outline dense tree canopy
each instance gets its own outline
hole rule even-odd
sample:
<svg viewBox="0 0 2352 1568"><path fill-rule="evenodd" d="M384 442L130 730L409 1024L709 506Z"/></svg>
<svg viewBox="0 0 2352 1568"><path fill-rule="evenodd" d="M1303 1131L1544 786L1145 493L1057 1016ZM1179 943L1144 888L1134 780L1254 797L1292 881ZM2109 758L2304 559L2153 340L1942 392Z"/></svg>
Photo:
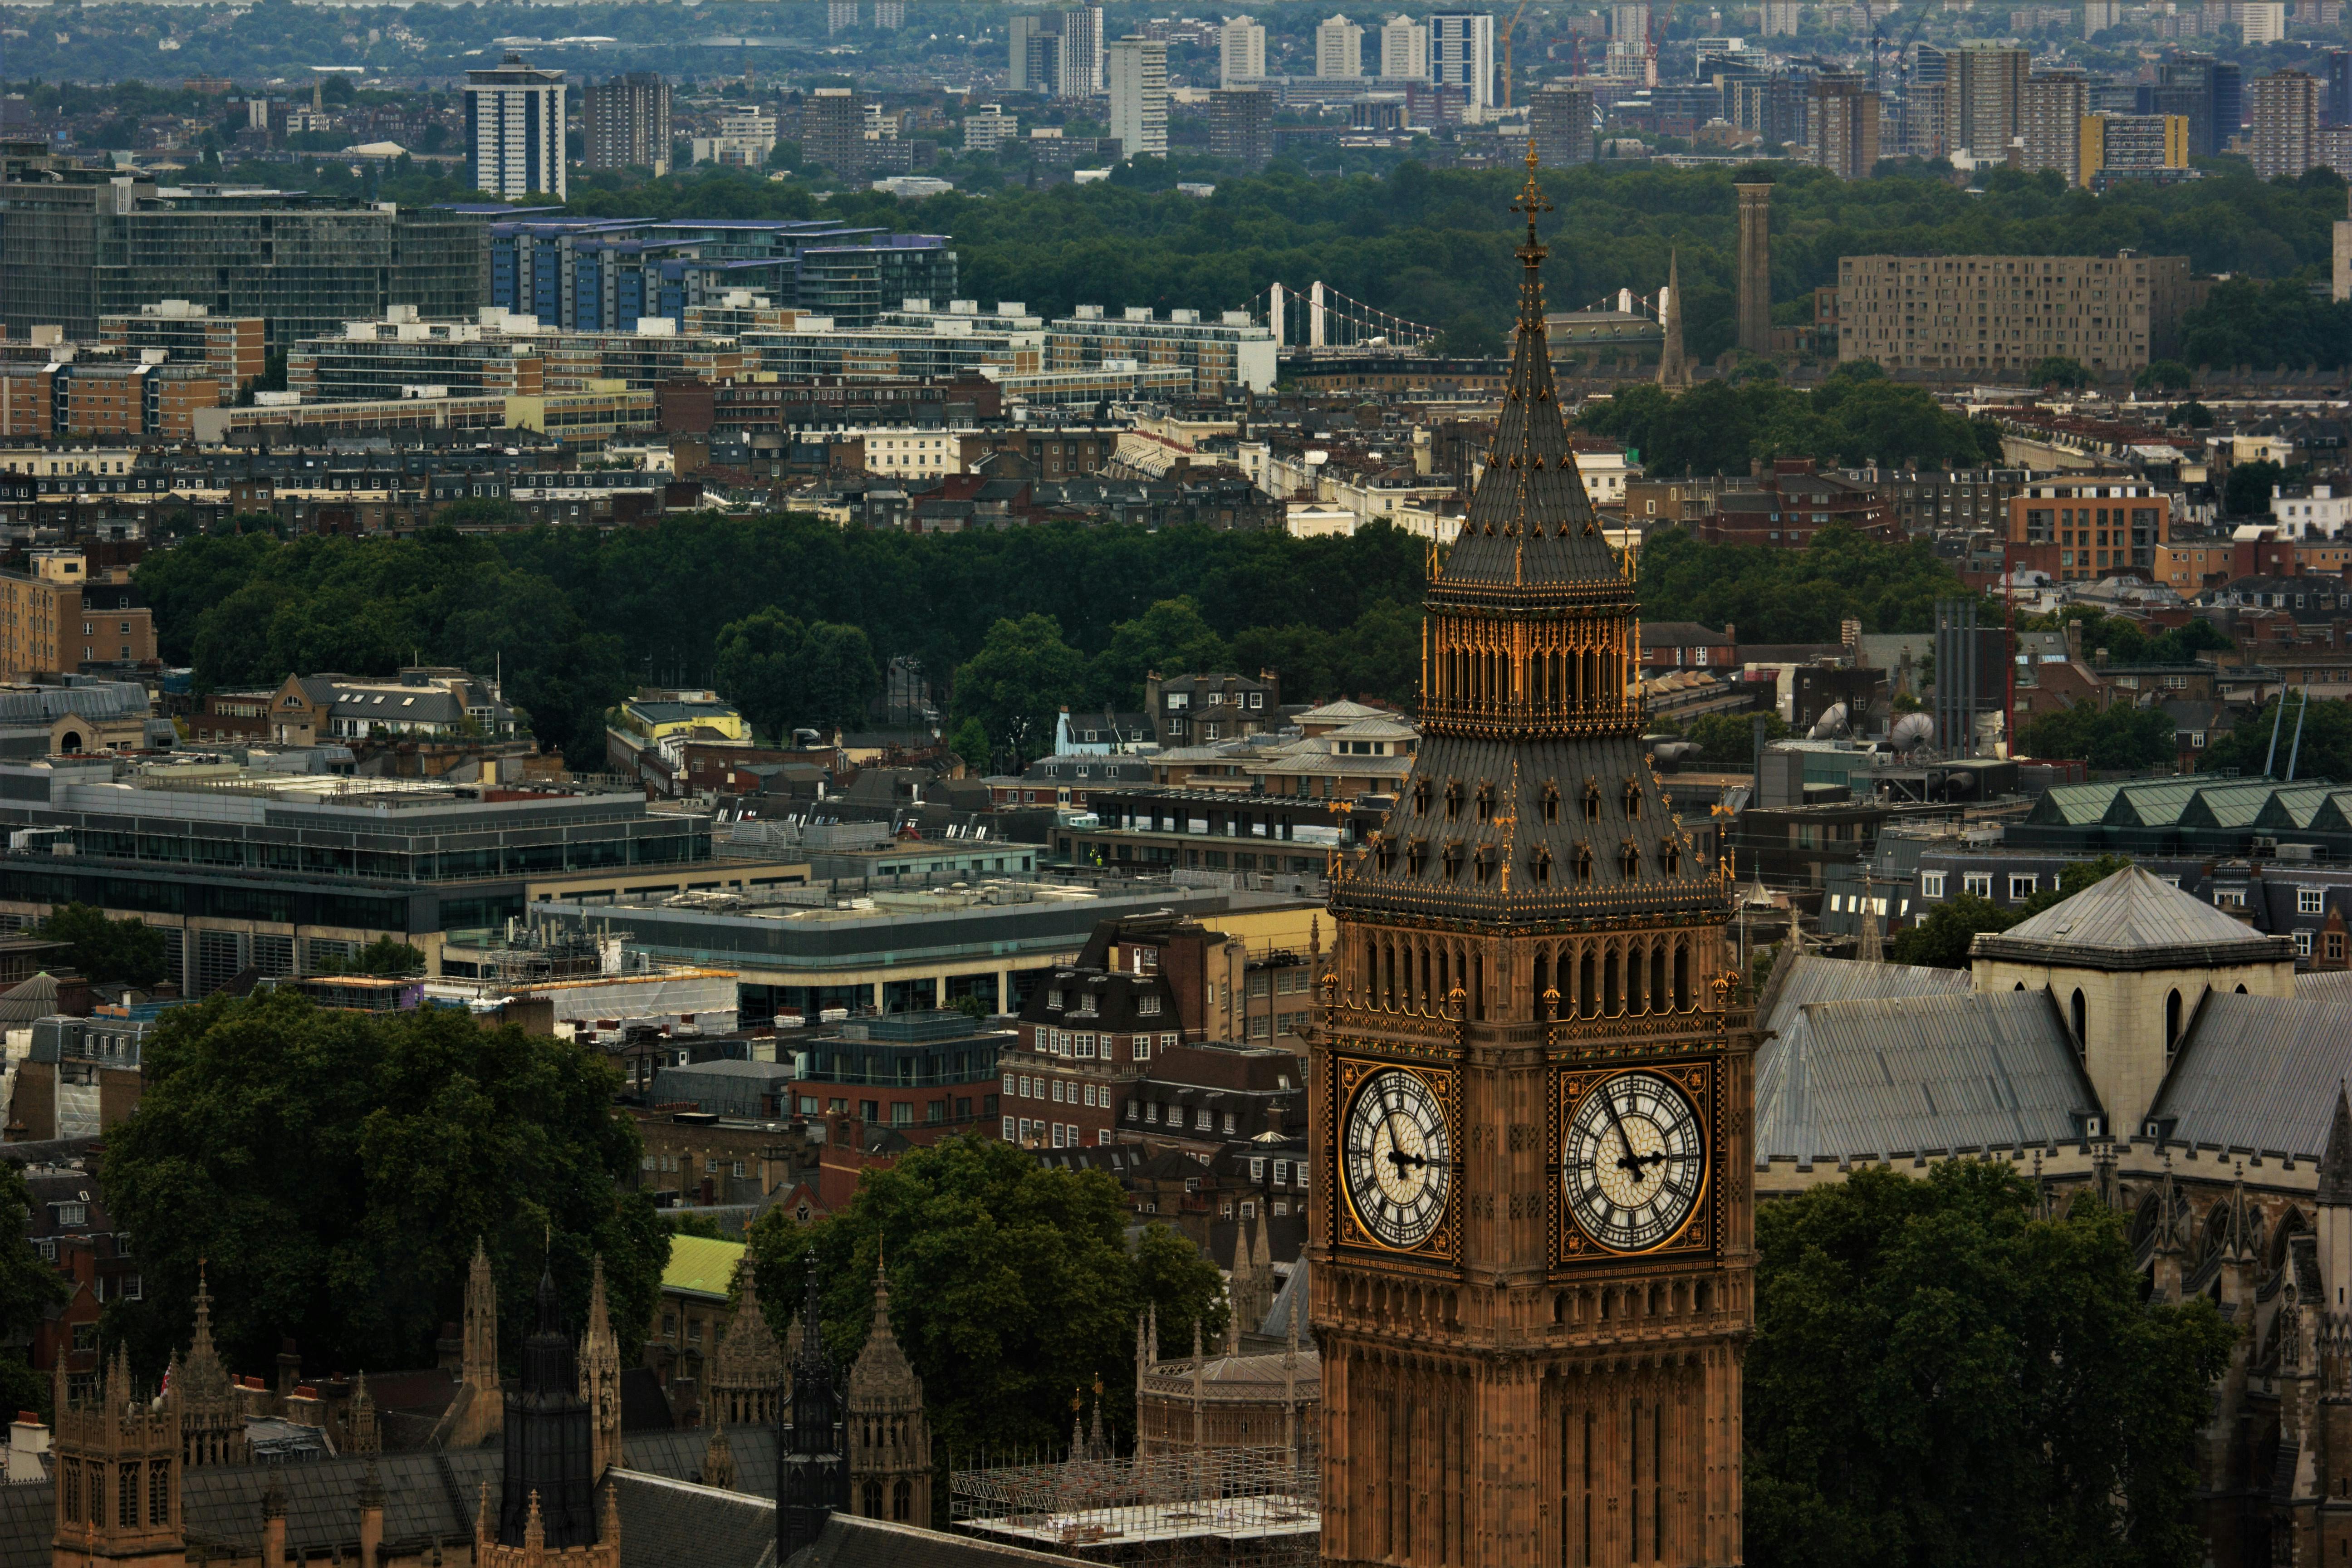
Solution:
<svg viewBox="0 0 2352 1568"><path fill-rule="evenodd" d="M2200 1297L2181 1305L2145 1304L2122 1219L2081 1192L2061 1218L2040 1217L2035 1188L2004 1162L1950 1161L1918 1180L1879 1167L1758 1210L1757 1332L1746 1357L1747 1558L1759 1568L1998 1568L2026 1562L2079 1568L2194 1568L2206 1548L2189 1514L2197 1486L2193 1444L2236 1331Z"/></svg>
<svg viewBox="0 0 2352 1568"><path fill-rule="evenodd" d="M1700 544L1680 528L1652 534L1638 557L1640 597L1644 616L1696 621L1714 627L1731 623L1742 643L1836 642L1843 618L1857 616L1867 631L1915 631L1931 626L1936 600L1968 595L1957 576L1926 542L1885 545L1842 525L1819 529L1802 549Z"/></svg>
<svg viewBox="0 0 2352 1568"><path fill-rule="evenodd" d="M868 703L880 689L880 673L863 628L824 620L809 625L770 605L719 629L713 667L714 684L762 735L785 744L794 726L859 728Z"/></svg>
<svg viewBox="0 0 2352 1568"><path fill-rule="evenodd" d="M466 1272L478 1238L487 1245L506 1310L499 1321L509 1344L528 1330L527 1302L543 1267L551 1268L574 1325L584 1310L593 1256L604 1256L614 1328L630 1355L654 1309L667 1243L647 1198L615 1184L634 1176L642 1146L633 1123L612 1110L618 1076L593 1050L509 1026L488 1031L459 1009L369 1015L318 1007L283 990L172 1010L145 1047L140 1112L110 1131L101 1183L118 1228L138 1238L145 1298L110 1304L109 1327L152 1370L185 1342L199 1259L206 1259L217 1335L232 1367L263 1368L289 1335L318 1372L429 1366L440 1324L459 1316Z"/></svg>
<svg viewBox="0 0 2352 1568"><path fill-rule="evenodd" d="M2162 706L2140 707L2120 702L2103 710L2085 701L2041 713L2021 728L2025 754L2046 759L2079 759L2100 770L2147 770L2169 765L2177 759L2175 722Z"/></svg>
<svg viewBox="0 0 2352 1568"><path fill-rule="evenodd" d="M28 1345L46 1311L67 1299L68 1288L54 1268L35 1251L26 1239L31 1200L21 1164L0 1161L0 1232L9 1239L0 1249L0 1336L11 1346ZM48 1377L37 1373L22 1354L13 1348L0 1353L0 1398L15 1399L17 1407L51 1414L52 1386Z"/></svg>
<svg viewBox="0 0 2352 1568"><path fill-rule="evenodd" d="M1129 1214L1118 1184L1106 1173L1045 1167L1032 1153L992 1140L960 1136L865 1173L852 1203L830 1218L803 1228L779 1207L761 1215L750 1232L761 1302L780 1340L803 1300L806 1255L814 1252L824 1289L822 1310L826 1344L845 1369L868 1333L877 1261L887 1261L893 1331L925 1385L926 1411L945 1455L1066 1443L1072 1391L1103 1384L1107 1424L1125 1436L1132 1433L1133 1360L1139 1314L1156 1305L1164 1348L1189 1353L1195 1321L1213 1343L1225 1326L1219 1271L1186 1238L1155 1222L1128 1242Z"/></svg>
<svg viewBox="0 0 2352 1568"><path fill-rule="evenodd" d="M68 943L63 963L95 984L124 984L141 986L155 984L168 974L163 932L133 917L111 921L99 908L69 902L53 907L31 933L43 940Z"/></svg>
<svg viewBox="0 0 2352 1568"><path fill-rule="evenodd" d="M2202 758L2200 770L2209 773L2234 772L2245 777L2263 777L2266 763L2275 777L2285 778L2291 763L2297 780L2352 780L2352 702L2319 698L2305 704L2305 693L2296 691L2271 700L2239 721L2234 730L2213 738Z"/></svg>
<svg viewBox="0 0 2352 1568"><path fill-rule="evenodd" d="M1580 422L1586 429L1622 439L1639 455L1646 472L1664 476L1747 474L1754 461L1808 456L1824 467L1877 462L1900 466L1969 467L2000 461L1998 431L1944 409L1925 388L1888 381L1878 365L1865 361L1839 366L1815 392L1795 392L1771 377L1707 381L1678 395L1651 384L1636 384L1588 406Z"/></svg>

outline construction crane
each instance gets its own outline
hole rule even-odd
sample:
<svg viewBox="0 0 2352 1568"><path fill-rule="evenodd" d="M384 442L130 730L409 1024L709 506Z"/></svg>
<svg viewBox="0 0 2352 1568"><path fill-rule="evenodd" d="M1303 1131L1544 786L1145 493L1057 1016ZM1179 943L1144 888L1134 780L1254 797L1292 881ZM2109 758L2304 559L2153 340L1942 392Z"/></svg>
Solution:
<svg viewBox="0 0 2352 1568"><path fill-rule="evenodd" d="M1522 0L1505 34L1502 91L1502 108L1508 110L1512 106L1514 68L1513 64L1516 33L1532 0Z"/></svg>

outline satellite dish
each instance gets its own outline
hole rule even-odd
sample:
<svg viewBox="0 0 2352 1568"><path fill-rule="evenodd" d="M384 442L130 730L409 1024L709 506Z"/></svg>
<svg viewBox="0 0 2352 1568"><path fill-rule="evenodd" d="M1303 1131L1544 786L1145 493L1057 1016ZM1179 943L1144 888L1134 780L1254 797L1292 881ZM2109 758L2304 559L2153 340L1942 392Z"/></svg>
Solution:
<svg viewBox="0 0 2352 1568"><path fill-rule="evenodd" d="M1930 742L1935 731L1934 720L1924 712L1914 712L1899 716L1893 726L1890 740L1893 750L1899 754L1907 755Z"/></svg>
<svg viewBox="0 0 2352 1568"><path fill-rule="evenodd" d="M1832 705L1822 714L1809 732L1808 739L1823 740L1834 738L1844 733L1848 725L1848 708L1842 702Z"/></svg>

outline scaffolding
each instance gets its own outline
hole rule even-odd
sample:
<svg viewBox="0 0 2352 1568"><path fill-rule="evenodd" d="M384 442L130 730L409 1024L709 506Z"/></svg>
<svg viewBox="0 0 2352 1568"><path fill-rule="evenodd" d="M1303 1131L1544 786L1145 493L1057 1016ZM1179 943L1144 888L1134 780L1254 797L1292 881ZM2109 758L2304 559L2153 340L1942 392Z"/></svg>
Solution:
<svg viewBox="0 0 2352 1568"><path fill-rule="evenodd" d="M1272 1446L1155 1452L1143 1456L1076 1458L957 1470L950 1482L952 1518L959 1532L1030 1550L1056 1552L1093 1563L1173 1568L1312 1568L1319 1560L1319 1478L1314 1456Z"/></svg>

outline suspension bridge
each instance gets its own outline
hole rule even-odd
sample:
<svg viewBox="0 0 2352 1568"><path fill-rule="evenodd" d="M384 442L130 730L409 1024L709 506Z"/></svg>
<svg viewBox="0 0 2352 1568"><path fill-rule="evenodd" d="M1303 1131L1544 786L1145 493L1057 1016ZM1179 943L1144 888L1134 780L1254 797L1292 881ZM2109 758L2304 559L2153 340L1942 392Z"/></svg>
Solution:
<svg viewBox="0 0 2352 1568"><path fill-rule="evenodd" d="M1254 297L1246 310L1255 323L1271 327L1279 349L1314 351L1386 349L1425 350L1439 335L1438 330L1366 305L1318 280L1302 291L1276 281L1264 296Z"/></svg>

